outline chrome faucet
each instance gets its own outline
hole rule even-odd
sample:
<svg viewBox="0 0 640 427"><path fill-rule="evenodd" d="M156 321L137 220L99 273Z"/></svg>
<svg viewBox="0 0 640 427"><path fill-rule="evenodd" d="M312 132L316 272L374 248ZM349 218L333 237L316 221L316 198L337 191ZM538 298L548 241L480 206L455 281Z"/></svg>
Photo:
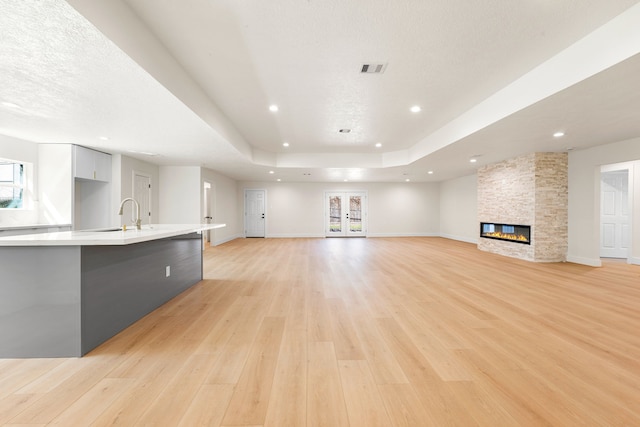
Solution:
<svg viewBox="0 0 640 427"><path fill-rule="evenodd" d="M141 228L140 208L139 204L135 199L131 198L126 198L122 200L118 214L121 216L123 215L123 208L125 204L127 201L131 201L135 204L136 208L136 220L135 224L137 229L140 230Z"/></svg>

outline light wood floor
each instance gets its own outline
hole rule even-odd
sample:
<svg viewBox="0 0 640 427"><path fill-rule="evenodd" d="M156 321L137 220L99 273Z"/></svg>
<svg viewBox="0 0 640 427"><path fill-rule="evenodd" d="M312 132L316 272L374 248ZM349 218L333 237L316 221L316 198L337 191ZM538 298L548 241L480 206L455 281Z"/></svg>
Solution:
<svg viewBox="0 0 640 427"><path fill-rule="evenodd" d="M640 267L611 262L598 269L570 264L534 264L480 252L473 245L436 238L362 239L243 239L205 250L205 280L80 359L0 360L0 425L125 426L413 426L640 426Z"/></svg>

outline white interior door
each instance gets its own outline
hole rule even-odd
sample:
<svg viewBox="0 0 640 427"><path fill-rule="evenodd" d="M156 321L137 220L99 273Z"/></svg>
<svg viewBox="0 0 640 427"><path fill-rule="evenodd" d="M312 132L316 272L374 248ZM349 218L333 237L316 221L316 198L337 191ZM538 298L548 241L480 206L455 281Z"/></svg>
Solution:
<svg viewBox="0 0 640 427"><path fill-rule="evenodd" d="M265 226L266 194L266 190L245 190L245 237L265 237Z"/></svg>
<svg viewBox="0 0 640 427"><path fill-rule="evenodd" d="M600 257L619 258L627 258L631 235L630 226L629 201L628 192L629 182L627 169L622 171L604 172L601 175L601 231L600 236L601 240L600 251Z"/></svg>
<svg viewBox="0 0 640 427"><path fill-rule="evenodd" d="M203 223L207 224L211 224L213 221L213 192L211 183L205 181L203 184ZM211 239L212 230L207 230L203 232L203 236L205 245L210 243Z"/></svg>
<svg viewBox="0 0 640 427"><path fill-rule="evenodd" d="M366 207L366 192L325 192L325 235L328 237L359 237L366 236L366 218L367 214Z"/></svg>
<svg viewBox="0 0 640 427"><path fill-rule="evenodd" d="M139 203L140 209L140 215L142 224L151 224L152 217L151 206L151 178L149 175L139 172L133 171L133 182L132 197ZM132 208L132 222L135 222L135 218L136 214L135 209Z"/></svg>

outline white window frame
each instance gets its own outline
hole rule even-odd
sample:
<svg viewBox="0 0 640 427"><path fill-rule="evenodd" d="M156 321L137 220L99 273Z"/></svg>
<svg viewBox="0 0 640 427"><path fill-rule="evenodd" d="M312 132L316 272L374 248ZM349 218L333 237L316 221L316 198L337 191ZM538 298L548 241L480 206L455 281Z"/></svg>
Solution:
<svg viewBox="0 0 640 427"><path fill-rule="evenodd" d="M0 181L0 188L18 189L22 191L22 202L21 207L4 207L0 206L0 210L11 211L27 209L29 203L28 196L28 186L29 178L30 164L26 162L2 158L0 158L0 164L16 164L22 166L22 184L15 184L15 181Z"/></svg>

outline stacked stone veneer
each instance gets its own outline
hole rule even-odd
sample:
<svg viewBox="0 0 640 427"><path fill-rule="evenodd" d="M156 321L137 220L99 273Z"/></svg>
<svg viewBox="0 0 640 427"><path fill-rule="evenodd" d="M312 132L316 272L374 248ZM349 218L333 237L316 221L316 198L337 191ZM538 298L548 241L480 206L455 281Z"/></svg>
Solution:
<svg viewBox="0 0 640 427"><path fill-rule="evenodd" d="M479 238L478 249L532 261L548 262L565 261L568 243L568 157L566 153L532 153L524 156L483 167L478 172L478 208L479 222L524 225L531 226L531 245L483 238Z"/></svg>

